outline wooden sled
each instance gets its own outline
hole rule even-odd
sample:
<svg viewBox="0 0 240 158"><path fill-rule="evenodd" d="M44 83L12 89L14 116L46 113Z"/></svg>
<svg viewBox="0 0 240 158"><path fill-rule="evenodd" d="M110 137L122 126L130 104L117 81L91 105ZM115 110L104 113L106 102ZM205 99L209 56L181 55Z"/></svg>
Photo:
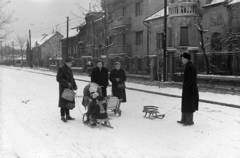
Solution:
<svg viewBox="0 0 240 158"><path fill-rule="evenodd" d="M156 118L161 119L165 117L165 114L160 114L159 116L158 112L159 114L158 107L156 106L152 106L148 105L150 106L144 106L143 108L143 112L145 112L145 116L144 117L148 118L153 120L154 119ZM149 114L148 116L146 115Z"/></svg>
<svg viewBox="0 0 240 158"><path fill-rule="evenodd" d="M90 122L87 124L84 123L84 122L86 119L86 114L84 114L83 117L82 122L86 125L92 128L97 128L101 129L102 126L109 127L109 128L113 128L113 125L112 127L109 121L110 119L111 121L111 118L101 119L96 119L96 122L97 126L91 126L91 122L92 122L90 118Z"/></svg>
<svg viewBox="0 0 240 158"><path fill-rule="evenodd" d="M97 121L97 126L100 130L102 127L102 126L109 127L109 128L113 128L110 123L109 120L111 120L111 118L107 118L105 119L99 119L95 120Z"/></svg>

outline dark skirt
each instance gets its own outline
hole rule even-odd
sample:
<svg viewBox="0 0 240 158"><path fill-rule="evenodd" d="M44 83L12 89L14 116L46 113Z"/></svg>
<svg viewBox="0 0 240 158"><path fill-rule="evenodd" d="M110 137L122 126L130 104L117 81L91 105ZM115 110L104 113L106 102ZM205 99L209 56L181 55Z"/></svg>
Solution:
<svg viewBox="0 0 240 158"><path fill-rule="evenodd" d="M120 89L116 86L118 85L113 85L112 88L112 92L114 97L115 95L118 99L122 99L122 102L126 102L126 93L125 89Z"/></svg>

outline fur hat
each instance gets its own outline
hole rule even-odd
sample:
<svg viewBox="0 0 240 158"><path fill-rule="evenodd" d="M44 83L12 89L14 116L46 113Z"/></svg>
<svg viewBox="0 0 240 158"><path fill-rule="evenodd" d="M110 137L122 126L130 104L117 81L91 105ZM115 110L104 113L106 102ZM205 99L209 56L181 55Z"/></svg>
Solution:
<svg viewBox="0 0 240 158"><path fill-rule="evenodd" d="M105 99L105 97L101 96L97 96L96 100L100 101L104 101Z"/></svg>
<svg viewBox="0 0 240 158"><path fill-rule="evenodd" d="M180 57L186 58L186 59L190 60L191 59L191 55L189 53L185 52L183 52Z"/></svg>

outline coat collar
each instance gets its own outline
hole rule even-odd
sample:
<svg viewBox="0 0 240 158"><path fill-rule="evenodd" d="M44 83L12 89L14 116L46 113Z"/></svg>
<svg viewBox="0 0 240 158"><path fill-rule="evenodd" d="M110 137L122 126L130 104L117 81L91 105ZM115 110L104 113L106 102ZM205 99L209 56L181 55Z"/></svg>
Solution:
<svg viewBox="0 0 240 158"><path fill-rule="evenodd" d="M71 70L65 63L64 66L63 66L65 70L68 74L71 74Z"/></svg>

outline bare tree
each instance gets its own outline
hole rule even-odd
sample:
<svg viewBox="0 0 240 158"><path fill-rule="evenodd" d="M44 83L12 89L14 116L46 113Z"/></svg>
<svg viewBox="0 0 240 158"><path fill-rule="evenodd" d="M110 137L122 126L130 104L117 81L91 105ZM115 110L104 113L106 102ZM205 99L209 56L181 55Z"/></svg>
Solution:
<svg viewBox="0 0 240 158"><path fill-rule="evenodd" d="M27 36L24 36L16 35L15 41L17 45L18 46L19 46L21 57L21 64L22 62L21 67L23 67L23 59L24 53L26 50L26 48Z"/></svg>
<svg viewBox="0 0 240 158"><path fill-rule="evenodd" d="M104 50L106 54L106 64L108 67L109 49L109 48L114 46L114 45L118 43L119 39L126 29L120 29L115 31L109 30L108 25L108 13L109 11L113 11L114 7L113 3L108 3L107 0L100 0L102 1L96 0L91 0L91 2L93 6L93 12L92 10L92 6L90 6L89 11L81 6L79 2L77 5L81 12L85 17L87 28L88 26L90 30L91 28L91 34L87 37L93 39L90 41L92 41L91 45L95 46L100 45ZM87 18L90 17L93 16L93 18Z"/></svg>
<svg viewBox="0 0 240 158"><path fill-rule="evenodd" d="M194 24L194 25L199 32L200 36L200 46L202 50L204 57L206 65L206 74L209 74L209 63L208 58L206 52L206 47L210 45L210 43L204 44L204 33L208 32L208 30L204 30L203 27L202 18L200 14L197 19L197 24Z"/></svg>
<svg viewBox="0 0 240 158"><path fill-rule="evenodd" d="M13 23L12 16L13 12L9 14L6 14L3 10L4 7L9 3L10 3L10 1L4 2L4 0L0 0L0 39L4 39L8 36L7 35L11 33L10 29L6 27L8 26L7 25L11 23L12 21Z"/></svg>

